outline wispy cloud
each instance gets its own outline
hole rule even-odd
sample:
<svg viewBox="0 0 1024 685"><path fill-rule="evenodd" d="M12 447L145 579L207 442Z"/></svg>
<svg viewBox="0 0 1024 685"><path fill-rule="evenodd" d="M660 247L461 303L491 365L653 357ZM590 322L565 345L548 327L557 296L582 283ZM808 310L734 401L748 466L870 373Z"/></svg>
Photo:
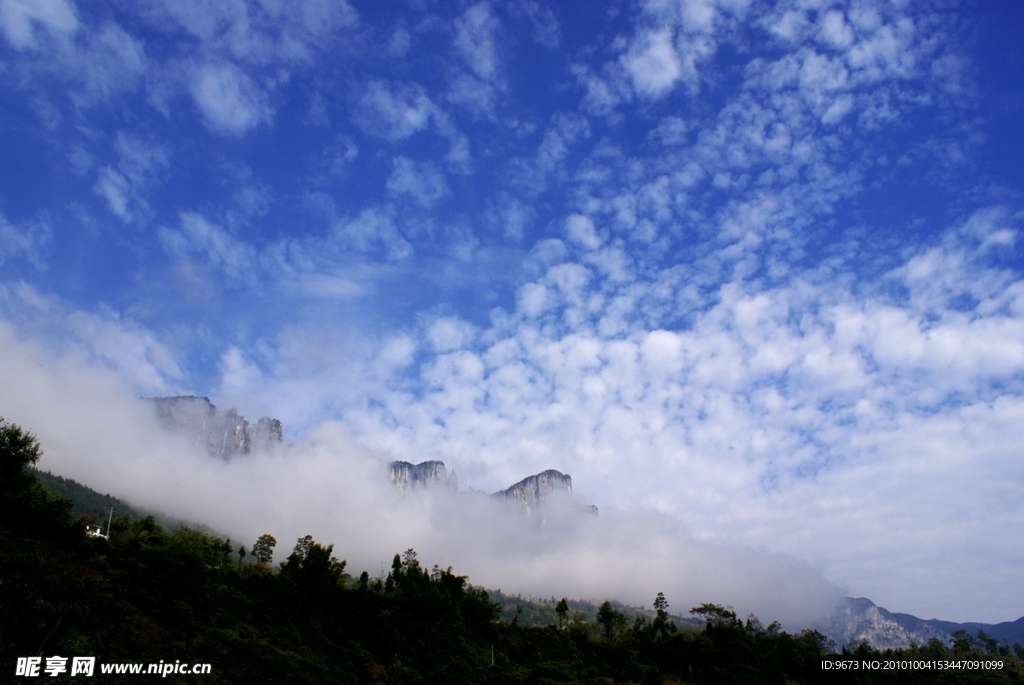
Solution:
<svg viewBox="0 0 1024 685"><path fill-rule="evenodd" d="M428 207L436 203L449 192L448 186L442 173L433 162L416 162L404 157L396 157L394 164L394 170L388 180L387 187L390 192L397 195L409 195L424 207Z"/></svg>
<svg viewBox="0 0 1024 685"><path fill-rule="evenodd" d="M498 22L491 13L487 3L478 3L465 11L455 22L455 45L472 71L484 81L493 81L498 77L499 63L495 34L499 27Z"/></svg>
<svg viewBox="0 0 1024 685"><path fill-rule="evenodd" d="M12 224L0 213L0 265L10 260L24 260L31 264L37 269L42 269L46 267L45 250L52 237L52 231L45 220L41 219L32 220L20 225Z"/></svg>
<svg viewBox="0 0 1024 685"><path fill-rule="evenodd" d="M20 50L33 49L37 47L37 33L41 29L57 37L71 35L78 29L79 23L72 4L62 0L42 0L38 2L27 0L4 0L0 7L0 24L7 39L11 45Z"/></svg>
<svg viewBox="0 0 1024 685"><path fill-rule="evenodd" d="M141 214L149 214L149 205L145 198L146 191L166 170L170 160L166 148L158 144L148 143L133 135L119 132L114 140L114 147L117 158L117 165L107 165L100 170L93 190L107 201L110 211L125 222L130 223Z"/></svg>
<svg viewBox="0 0 1024 685"><path fill-rule="evenodd" d="M205 64L196 71L192 86L192 95L208 126L215 132L238 136L268 120L273 115L266 95L251 78L230 64Z"/></svg>
<svg viewBox="0 0 1024 685"><path fill-rule="evenodd" d="M364 92L359 99L354 118L356 123L367 133L392 141L398 141L409 137L427 127L434 112L434 107L422 88L415 85L375 81L368 84Z"/></svg>

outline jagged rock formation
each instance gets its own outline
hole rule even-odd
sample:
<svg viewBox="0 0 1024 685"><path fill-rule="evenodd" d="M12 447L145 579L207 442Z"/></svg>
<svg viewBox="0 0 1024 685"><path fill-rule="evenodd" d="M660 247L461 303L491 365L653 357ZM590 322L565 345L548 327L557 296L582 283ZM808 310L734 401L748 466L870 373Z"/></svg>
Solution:
<svg viewBox="0 0 1024 685"><path fill-rule="evenodd" d="M537 474L527 477L506 489L493 494L492 497L510 500L524 506L528 512L549 498L556 492L572 493L572 484L571 477L556 470L550 469Z"/></svg>
<svg viewBox="0 0 1024 685"><path fill-rule="evenodd" d="M390 478L392 482L404 495L415 489L436 485L445 485L454 490L458 491L458 482L454 469L449 476L443 461L432 460L413 465L404 461L395 461L390 463Z"/></svg>
<svg viewBox="0 0 1024 685"><path fill-rule="evenodd" d="M504 490L491 494L492 498L510 501L523 507L528 514L556 493L562 492L572 495L571 477L556 470L547 470L543 472L526 478ZM448 475L443 461L432 460L414 464L403 461L394 461L390 463L390 480L402 494L407 494L416 489L437 485L444 485L453 490L458 491L457 477L454 470ZM594 505L585 505L583 510L594 516L598 516L598 508Z"/></svg>
<svg viewBox="0 0 1024 685"><path fill-rule="evenodd" d="M891 612L874 604L871 600L864 598L846 598L832 613L812 627L836 642L837 647L859 644L863 639L876 649L899 649L908 647L912 642L921 645L926 644L932 637L938 639L948 646L957 630L964 630L973 638L981 631L998 643L1010 646L1017 642L1024 642L1024 617L1015 621L996 624L972 623L957 623L933 619L921 619L909 614Z"/></svg>
<svg viewBox="0 0 1024 685"><path fill-rule="evenodd" d="M261 417L256 424L250 427L249 439L249 443L252 448L259 448L267 446L271 446L283 442L283 425L280 420L267 417Z"/></svg>
<svg viewBox="0 0 1024 685"><path fill-rule="evenodd" d="M838 646L856 644L864 640L877 649L896 649L908 647L910 643L925 644L932 638L938 638L948 645L951 639L951 634L925 620L906 614L892 613L885 609L877 606L867 598L845 598L840 606L815 627L821 632L836 642Z"/></svg>
<svg viewBox="0 0 1024 685"><path fill-rule="evenodd" d="M517 504L530 514L541 504L560 493L572 495L572 483L571 476L552 469L539 473L525 478L506 489L493 494L493 498L506 500ZM594 516L598 516L598 508L594 505L584 505L583 510L587 513Z"/></svg>
<svg viewBox="0 0 1024 685"><path fill-rule="evenodd" d="M227 459L232 457L270 448L283 441L283 425L279 420L264 416L253 426L233 408L222 412L206 397L190 396L169 397L147 398L154 406L158 417L163 425L169 429L189 434L193 443L205 446L211 455Z"/></svg>

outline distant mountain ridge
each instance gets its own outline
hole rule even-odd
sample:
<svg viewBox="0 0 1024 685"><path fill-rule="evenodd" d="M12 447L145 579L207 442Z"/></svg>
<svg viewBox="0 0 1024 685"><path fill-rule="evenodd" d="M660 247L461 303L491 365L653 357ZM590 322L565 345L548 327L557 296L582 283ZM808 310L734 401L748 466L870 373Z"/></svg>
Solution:
<svg viewBox="0 0 1024 685"><path fill-rule="evenodd" d="M922 646L934 637L949 646L957 630L964 630L974 639L980 630L996 643L1012 648L1015 643L1024 643L1024 617L1015 621L996 624L971 623L957 623L935 619L921 619L909 614L891 612L875 604L867 598L845 598L838 608L823 620L812 626L834 641L839 647L866 641L873 647L879 649L899 649L908 647L912 642Z"/></svg>
<svg viewBox="0 0 1024 685"><path fill-rule="evenodd" d="M492 498L510 501L522 507L527 513L531 513L537 507L560 493L572 494L572 481L571 476L553 469L549 469L540 473L529 476L507 488L491 494ZM417 489L440 485L458 491L458 483L454 469L449 476L443 461L431 460L415 464L404 461L394 461L390 463L389 470L390 480L403 495ZM598 516L598 508L594 505L584 505L585 512Z"/></svg>
<svg viewBox="0 0 1024 685"><path fill-rule="evenodd" d="M220 410L206 397L188 395L182 396L143 398L153 404L158 418L167 429L188 434L194 444L203 445L211 455L225 459L271 448L283 441L283 423L271 417L262 417L253 425L238 413L237 409Z"/></svg>

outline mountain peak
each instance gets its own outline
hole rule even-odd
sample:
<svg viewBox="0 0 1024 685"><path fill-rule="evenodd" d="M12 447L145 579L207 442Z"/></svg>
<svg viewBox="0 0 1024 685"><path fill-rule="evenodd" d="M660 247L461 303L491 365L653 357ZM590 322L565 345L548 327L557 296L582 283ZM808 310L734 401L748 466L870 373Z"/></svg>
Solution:
<svg viewBox="0 0 1024 685"><path fill-rule="evenodd" d="M283 424L279 420L263 416L253 426L234 408L223 411L218 409L208 397L189 395L178 396L146 398L155 408L158 419L168 429L190 435L193 444L202 444L211 455L226 459L236 456L270 448L283 441Z"/></svg>
<svg viewBox="0 0 1024 685"><path fill-rule="evenodd" d="M403 494L407 494L413 490L434 485L445 485L454 490L458 490L457 478L454 471L449 475L446 470L445 463L436 459L415 464L404 461L394 461L390 463L389 475L392 482Z"/></svg>
<svg viewBox="0 0 1024 685"><path fill-rule="evenodd" d="M572 483L571 476L553 469L549 469L539 473L525 478L506 489L495 493L492 497L509 499L524 505L528 511L551 497L553 493L560 492L572 494Z"/></svg>

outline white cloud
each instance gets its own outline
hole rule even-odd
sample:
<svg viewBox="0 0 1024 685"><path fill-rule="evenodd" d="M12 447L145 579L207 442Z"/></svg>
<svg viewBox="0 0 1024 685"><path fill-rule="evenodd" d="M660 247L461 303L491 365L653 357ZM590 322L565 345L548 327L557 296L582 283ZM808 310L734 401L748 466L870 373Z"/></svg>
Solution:
<svg viewBox="0 0 1024 685"><path fill-rule="evenodd" d="M536 213L532 208L507 193L496 198L488 209L487 218L492 227L500 230L504 237L513 242L518 242L522 240L527 230L535 220Z"/></svg>
<svg viewBox="0 0 1024 685"><path fill-rule="evenodd" d="M373 253L383 249L386 258L390 260L402 260L411 257L413 253L413 247L401 234L395 225L393 215L385 209L366 208L356 217L338 222L333 229L333 238L345 247L367 253Z"/></svg>
<svg viewBox="0 0 1024 685"><path fill-rule="evenodd" d="M488 3L478 3L465 11L455 22L455 45L473 72L484 81L493 82L497 79L499 66L494 34L498 27L498 21L491 13Z"/></svg>
<svg viewBox="0 0 1024 685"><path fill-rule="evenodd" d="M715 2L709 2L705 0L686 0L679 4L681 23L688 30L692 32L710 33L713 29L714 22L718 14ZM732 9L737 9L745 3L732 3L737 6ZM725 5L729 3L721 3Z"/></svg>
<svg viewBox="0 0 1024 685"><path fill-rule="evenodd" d="M830 10L823 17L821 23L821 32L824 39L833 46L838 49L848 48L854 42L854 35L852 30L845 20L843 13L837 10Z"/></svg>
<svg viewBox="0 0 1024 685"><path fill-rule="evenodd" d="M469 575L473 583L543 596L613 597L637 604L649 603L656 592L663 591L681 608L711 598L798 626L829 608L840 593L815 570L793 559L737 545L702 541L677 523L652 513L603 510L599 519L581 514L578 500L555 501L546 509L544 527L480 494L427 491L402 499L386 480L387 455L353 441L345 425L326 421L280 450L228 461L211 459L188 444L187 438L163 432L148 404L138 400L134 388L105 366L17 339L6 321L0 321L0 353L13 363L0 366L0 414L36 434L45 450L40 466L135 503L190 520L197 518L236 540L251 540L268 531L283 541L309 533L325 544L333 544L354 572L373 571L400 550L413 546L426 566L439 563ZM459 391L470 392L481 365L470 354L442 355L434 367L449 378L454 374L468 381ZM449 408L464 408L471 397L450 393L436 400ZM460 426L471 431L491 429L490 425ZM233 368L245 360L224 361Z"/></svg>
<svg viewBox="0 0 1024 685"><path fill-rule="evenodd" d="M561 176L565 174L564 163L572 146L590 136L590 128L586 118L558 113L553 118L541 141L532 160L513 159L510 166L513 183L531 192L540 192L544 188L546 180L550 175Z"/></svg>
<svg viewBox="0 0 1024 685"><path fill-rule="evenodd" d="M100 170L99 176L93 190L106 200L110 211L127 223L131 221L133 216L128 207L129 203L129 190L127 181L124 176L108 166Z"/></svg>
<svg viewBox="0 0 1024 685"><path fill-rule="evenodd" d="M0 26L11 45L19 50L31 49L37 47L37 26L56 36L69 36L77 31L79 23L75 15L74 6L65 0L1 0L0 5Z"/></svg>
<svg viewBox="0 0 1024 685"><path fill-rule="evenodd" d="M44 251L51 239L52 231L47 222L39 219L17 225L10 223L4 215L0 214L0 264L13 260L24 259L40 270L45 268L46 263L43 258Z"/></svg>
<svg viewBox="0 0 1024 685"><path fill-rule="evenodd" d="M745 21L749 3L745 0L734 2L708 2L704 0L683 0L679 2L665 2L654 0L643 4L643 11L637 19L637 28L619 62L629 75L637 92L645 97L657 99L672 91L677 82L683 82L691 94L699 92L701 79L700 68L717 50L719 41L728 39L732 25L740 21Z"/></svg>
<svg viewBox="0 0 1024 685"><path fill-rule="evenodd" d="M317 299L344 300L350 300L365 294L366 290L365 286L353 279L350 275L323 272L299 274L294 281L294 289L303 295L307 295Z"/></svg>
<svg viewBox="0 0 1024 685"><path fill-rule="evenodd" d="M18 67L22 70L23 88L42 89L49 85L52 76L58 76L70 84L68 95L77 108L87 108L137 88L149 66L142 42L133 37L115 22L105 21L94 27L78 23L73 6L61 0L41 0L37 2L23 2L19 0L1 0L0 5L0 27L15 48L27 53L18 60ZM52 119L58 111L50 105Z"/></svg>
<svg viewBox="0 0 1024 685"><path fill-rule="evenodd" d="M467 74L461 74L451 81L447 98L450 102L464 107L479 116L486 116L493 112L496 101L496 92L493 86Z"/></svg>
<svg viewBox="0 0 1024 685"><path fill-rule="evenodd" d="M793 9L789 9L780 15L770 15L767 19L769 31L776 36L792 43L797 42L803 35L806 31L809 24L806 14L802 11Z"/></svg>
<svg viewBox="0 0 1024 685"><path fill-rule="evenodd" d="M585 110L592 114L599 116L608 116L620 103L628 101L631 97L631 90L629 73L620 63L616 62L605 66L603 73L597 74L586 65L577 63L570 66L570 71L586 91L583 103Z"/></svg>
<svg viewBox="0 0 1024 685"><path fill-rule="evenodd" d="M208 127L217 133L233 136L240 136L262 123L268 122L273 114L266 95L250 77L230 63L204 65L197 70L192 83L192 95Z"/></svg>
<svg viewBox="0 0 1024 685"><path fill-rule="evenodd" d="M309 62L319 52L327 48L331 41L343 35L342 29L356 25L359 18L358 12L346 0L287 0L279 2L248 3L243 0L227 0L211 3L200 0L157 0L149 4L149 11L144 17L156 28L163 31L172 21L198 41L200 53L253 65L264 65L278 62L288 64Z"/></svg>
<svg viewBox="0 0 1024 685"><path fill-rule="evenodd" d="M909 3L651 1L622 7L621 32L581 45L575 26L571 54L542 53L542 60L569 65L569 83L513 78L504 51L561 41L555 13L530 0L502 9L483 2L345 32L358 18L346 3L153 2L141 16L145 34L76 17L70 4L0 1L0 21L13 58L4 69L28 89L55 75L71 83L69 96L41 91L27 107L45 114L49 135L75 135L75 169L117 218L142 225L172 163L158 117L144 117L103 156L99 101L128 107L137 83L168 122L185 89L211 131L236 137L272 120L271 97L294 97L315 123L362 129L359 146L322 128L308 130L313 170L298 192L237 178L156 234L173 262L158 275L260 299L265 317L224 334L236 321L183 319L212 327L186 354L221 360L213 386L224 397L288 419L290 430L361 455L335 424L311 432L320 419L341 417L385 458L445 458L466 484L492 490L549 466L572 472L578 492L610 512L606 531L635 532L614 508L658 511L693 530L666 534L680 552L658 558L640 537L600 560L625 575L632 560L657 558L713 589L715 579L686 565L686 554L705 554L755 575L761 560L692 540L736 540L815 560L828 575L895 609L976 620L1002 610L979 586L1003 588L1002 606L1019 606L1016 550L1024 538L1013 498L1024 482L1017 454L1024 372L1024 288L1016 266L1020 215L1005 207L980 210L935 240L937 208L902 205L899 189L927 151L963 164L983 129L968 87L950 82L971 69L941 17ZM155 335L118 313L54 315L35 328L24 325L53 305L43 296L8 284L5 311L21 335L44 339L156 393L183 385L173 354ZM0 259L46 265L50 226L88 212L73 202L56 218L0 223ZM577 548L565 551L522 551L518 573L524 585L569 564L576 587L609 588L609 577L588 575ZM421 522L408 534L487 574L494 570ZM329 449L306 445L291 453L328 497ZM952 206L969 206L989 190L984 172L966 190L930 191ZM447 532L465 530L440 501L409 506ZM268 468L244 473L267 494L282 493ZM864 192L870 188L895 203L892 215ZM998 511L1001 542L981 533ZM313 217L288 215L295 195ZM225 520L238 520L210 504L189 502ZM936 122L950 122L939 142L927 139ZM689 92L684 118L672 95ZM121 236L146 255L144 237ZM45 12L69 7L71 23ZM594 547L604 539L572 529ZM923 582L913 571L935 569Z"/></svg>
<svg viewBox="0 0 1024 685"><path fill-rule="evenodd" d="M137 395L170 394L175 393L184 377L175 348L132 319L105 306L94 312L75 310L59 299L43 295L27 284L20 284L0 286L0 338L6 349L32 358L30 365L42 364L54 354L63 358L63 363L52 369L52 381L75 366L95 366L112 372ZM28 391L37 401L46 402L47 387ZM10 419L10 411L4 416Z"/></svg>
<svg viewBox="0 0 1024 685"><path fill-rule="evenodd" d="M913 256L890 275L910 290L907 303L854 291L843 276L822 278L806 273L777 288L754 290L738 281L720 288L714 305L698 314L684 331L647 326L642 309L657 301L674 308L678 292L597 277L581 264L556 263L518 289L516 319L457 347L455 335L446 335L436 357L419 367L423 396L413 401L404 383L399 396L374 383L364 386L387 410L378 416L354 407L344 413L363 439L402 455L442 454L461 470L482 462L490 469L486 488L506 477L570 464L576 488L606 505L644 504L680 517L703 534L741 540L822 561L831 577L856 584L855 591L882 601L900 596L903 608L967 619L984 593L949 595L948 586L967 587L976 573L1003 584L1010 561L1001 547L980 543L976 559L953 564L942 559L964 532L988 519L991 484L983 474L1003 472L1014 482L1024 483L1024 473L1010 458L1016 431L1001 423L1021 401L1024 355L1023 287L968 259L991 236L1008 230L1006 213L987 211L964 224L974 247L954 241ZM945 541L904 531L886 553L854 556L820 540L842 526L844 544L864 549L907 510L951 533ZM976 304L972 312L960 312L947 305L954 284L972 284ZM942 582L924 583L910 570L916 563L946 568ZM975 447L968 447L967 425L1002 426ZM935 496L951 479L962 479L963 493ZM1020 525L1009 525L1003 533L1024 540ZM975 502L951 511L950 498ZM987 616L1003 615L989 602Z"/></svg>
<svg viewBox="0 0 1024 685"><path fill-rule="evenodd" d="M561 29L557 19L549 8L533 0L518 0L509 5L508 10L512 16L525 18L531 22L533 28L531 35L534 40L544 46L551 49L557 48L561 41Z"/></svg>
<svg viewBox="0 0 1024 685"><path fill-rule="evenodd" d="M411 47L412 43L411 37L408 31L404 27L400 27L394 31L389 41L387 50L390 55L396 57L400 57L405 55Z"/></svg>
<svg viewBox="0 0 1024 685"><path fill-rule="evenodd" d="M378 361L383 364L385 373L389 373L394 370L404 368L413 362L417 347L417 341L409 335L398 334L388 338L381 344L380 351L377 357Z"/></svg>
<svg viewBox="0 0 1024 685"><path fill-rule="evenodd" d="M520 288L517 298L517 310L523 313L526 317L535 318L544 312L552 306L552 299L551 294L544 285L537 283L529 283Z"/></svg>
<svg viewBox="0 0 1024 685"><path fill-rule="evenodd" d="M96 193L105 199L111 212L127 223L149 213L149 206L144 194L166 170L169 164L170 155L164 146L145 141L131 134L119 132L115 139L114 149L117 159L116 169L108 165L100 169L97 180L93 188Z"/></svg>
<svg viewBox="0 0 1024 685"><path fill-rule="evenodd" d="M260 280L261 273L257 251L252 246L238 239L222 227L208 220L200 214L193 212L183 212L180 217L180 229L176 230L165 228L160 230L160 239L167 251L181 259L186 259L193 255L199 256L202 260L220 270L234 283L254 284Z"/></svg>
<svg viewBox="0 0 1024 685"><path fill-rule="evenodd" d="M649 133L649 137L659 139L663 144L670 145L674 145L686 142L689 126L685 120L676 116L670 116L661 120L657 127Z"/></svg>
<svg viewBox="0 0 1024 685"><path fill-rule="evenodd" d="M252 397L258 394L259 388L264 380L262 372L256 365L246 358L243 352L237 346L231 346L221 355L220 366L221 383L217 394L223 398Z"/></svg>
<svg viewBox="0 0 1024 685"><path fill-rule="evenodd" d="M114 96L133 89L137 86L149 67L142 41L134 38L118 25L107 22L98 32L89 34L88 38L75 54L68 57L70 68L76 74L80 87L73 92L73 97L78 104L85 106L108 101Z"/></svg>
<svg viewBox="0 0 1024 685"><path fill-rule="evenodd" d="M622 62L633 81L634 86L640 93L649 97L658 97L668 93L682 76L682 64L672 42L673 37L670 28L654 31L650 31L639 37L633 44L629 52L622 57Z"/></svg>
<svg viewBox="0 0 1024 685"><path fill-rule="evenodd" d="M432 161L422 162L414 161L404 157L396 157L394 161L394 169L387 182L387 187L389 192L396 195L406 194L412 196L422 207L429 207L435 204L449 192L448 185L443 174Z"/></svg>
<svg viewBox="0 0 1024 685"><path fill-rule="evenodd" d="M472 343L476 335L475 328L470 324L455 317L442 317L432 322L427 326L426 337L436 352L446 352L466 347Z"/></svg>
<svg viewBox="0 0 1024 685"><path fill-rule="evenodd" d="M354 117L355 122L367 133L393 142L407 138L427 127L431 117L435 112L435 108L420 86L372 81L367 86L359 101Z"/></svg>
<svg viewBox="0 0 1024 685"><path fill-rule="evenodd" d="M593 220L584 215L574 214L569 217L566 221L566 233L569 240L589 250L594 250L601 246L602 241L596 232Z"/></svg>

